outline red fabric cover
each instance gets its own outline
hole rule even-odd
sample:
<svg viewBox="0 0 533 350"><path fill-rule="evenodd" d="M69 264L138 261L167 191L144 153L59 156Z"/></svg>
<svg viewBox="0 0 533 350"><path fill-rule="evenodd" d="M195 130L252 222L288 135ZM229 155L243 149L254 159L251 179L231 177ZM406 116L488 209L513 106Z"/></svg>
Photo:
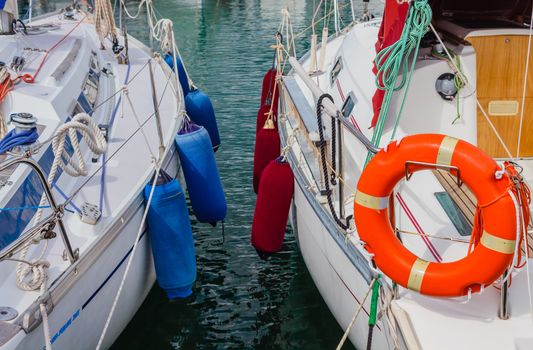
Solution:
<svg viewBox="0 0 533 350"><path fill-rule="evenodd" d="M277 110L277 102L278 97L277 88L274 92L275 83L276 85L276 80L277 70L274 68L270 68L264 76L262 84L261 102L261 106L265 105L269 105L273 102L276 102L275 106Z"/></svg>
<svg viewBox="0 0 533 350"><path fill-rule="evenodd" d="M261 252L270 253L276 252L281 249L283 242L292 198L294 189L294 177L291 169L288 163L277 160L272 160L264 171L260 185L255 208L252 226L251 238L251 242L254 247Z"/></svg>
<svg viewBox="0 0 533 350"><path fill-rule="evenodd" d="M257 133L254 151L253 178L254 193L258 193L260 179L265 168L269 163L271 161L277 158L280 154L280 141L278 131L275 129L267 129L263 128Z"/></svg>
<svg viewBox="0 0 533 350"><path fill-rule="evenodd" d="M406 19L408 10L408 4L406 3L398 4L397 0L386 0L386 2L384 14L380 29L378 33L378 39L375 46L376 53L398 41L401 36ZM372 99L374 114L371 125L373 128L377 123L385 93L384 90L377 89ZM377 72L376 66L374 65L373 71L375 75Z"/></svg>

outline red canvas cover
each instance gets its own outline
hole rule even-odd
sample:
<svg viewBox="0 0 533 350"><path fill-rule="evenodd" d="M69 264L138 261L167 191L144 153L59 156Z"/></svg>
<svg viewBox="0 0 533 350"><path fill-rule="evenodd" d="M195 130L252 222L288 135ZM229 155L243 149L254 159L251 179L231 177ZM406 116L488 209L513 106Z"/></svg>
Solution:
<svg viewBox="0 0 533 350"><path fill-rule="evenodd" d="M378 39L375 46L376 48L376 53L396 42L400 38L406 20L408 9L408 4L406 3L399 4L397 0L386 0L385 8L383 18L380 29L378 33ZM373 104L374 116L372 120L371 127L375 126L377 122L381 108L385 92L384 90L377 89L372 99ZM377 71L376 66L374 64L374 72L376 75Z"/></svg>

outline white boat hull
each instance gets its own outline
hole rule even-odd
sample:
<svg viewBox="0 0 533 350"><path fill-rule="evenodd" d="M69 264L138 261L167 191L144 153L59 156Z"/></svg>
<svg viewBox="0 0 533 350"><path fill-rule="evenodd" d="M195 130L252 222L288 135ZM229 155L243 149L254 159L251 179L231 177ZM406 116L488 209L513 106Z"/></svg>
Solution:
<svg viewBox="0 0 533 350"><path fill-rule="evenodd" d="M75 281L62 281L54 290L65 288L67 292L58 300L52 299L54 307L48 314L49 327L53 350L92 349L96 347L125 271L126 266L131 255L135 239L142 221L143 212L145 208L141 192L118 220L119 226L118 231L113 232L114 226L102 236L113 236L112 241L101 250L97 245L92 249L101 251L93 256L89 253L85 260L81 259L75 266L88 265L86 270L75 277ZM148 232L145 226L139 240L132 263L119 300L102 345L103 350L109 348L118 337L136 313L152 287L156 279L150 242ZM45 347L43 324L40 321L40 325L27 334L23 330L7 344L6 350L41 349ZM176 173L178 167L177 154L172 152L173 156L166 170L170 174Z"/></svg>
<svg viewBox="0 0 533 350"><path fill-rule="evenodd" d="M346 330L368 289L369 285L365 279L358 271L346 255L339 244L334 238L317 213L306 198L304 191L296 179L294 201L292 220L292 225L295 230L300 249L306 265L319 292L342 329ZM363 349L367 347L368 327L368 313L370 309L370 297L368 297L349 334L350 341L359 349ZM378 323L374 330L372 347L376 349L389 349L384 328Z"/></svg>

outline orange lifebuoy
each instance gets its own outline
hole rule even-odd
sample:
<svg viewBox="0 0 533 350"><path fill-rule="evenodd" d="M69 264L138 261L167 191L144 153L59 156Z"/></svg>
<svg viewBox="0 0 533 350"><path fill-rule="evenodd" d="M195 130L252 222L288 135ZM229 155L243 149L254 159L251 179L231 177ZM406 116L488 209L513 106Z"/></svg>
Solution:
<svg viewBox="0 0 533 350"><path fill-rule="evenodd" d="M391 143L388 148L377 153L364 170L359 180L354 202L354 218L360 238L366 244L365 248L374 255L373 259L376 265L391 279L402 286L426 295L452 297L466 295L469 291L476 292L483 286L490 285L505 272L512 262L515 249L517 228L516 209L512 197L508 194L510 183L508 175L494 176L501 169L495 161L476 147L464 141L447 136L432 134L421 134L405 137L400 144ZM483 224L481 240L470 254L458 261L441 263L429 262L419 258L408 250L396 236L390 223L388 213L389 197L397 184L405 175L405 165L409 160L428 164L417 164L410 167L411 172L434 168L431 164L455 167L459 168L461 180L467 185L477 198L483 219Z"/></svg>

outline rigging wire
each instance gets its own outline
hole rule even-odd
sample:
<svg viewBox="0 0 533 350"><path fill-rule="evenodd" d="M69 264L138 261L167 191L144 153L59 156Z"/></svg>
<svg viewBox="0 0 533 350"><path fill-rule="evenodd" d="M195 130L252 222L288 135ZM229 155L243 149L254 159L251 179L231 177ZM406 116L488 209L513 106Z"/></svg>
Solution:
<svg viewBox="0 0 533 350"><path fill-rule="evenodd" d="M521 108L519 128L518 133L517 148L516 159L518 159L520 155L521 140L522 134L524 116L525 102L527 87L529 68L532 41L533 31L533 5L532 10L530 18L529 30L528 45L526 57L526 65L524 75L523 91L522 95Z"/></svg>

